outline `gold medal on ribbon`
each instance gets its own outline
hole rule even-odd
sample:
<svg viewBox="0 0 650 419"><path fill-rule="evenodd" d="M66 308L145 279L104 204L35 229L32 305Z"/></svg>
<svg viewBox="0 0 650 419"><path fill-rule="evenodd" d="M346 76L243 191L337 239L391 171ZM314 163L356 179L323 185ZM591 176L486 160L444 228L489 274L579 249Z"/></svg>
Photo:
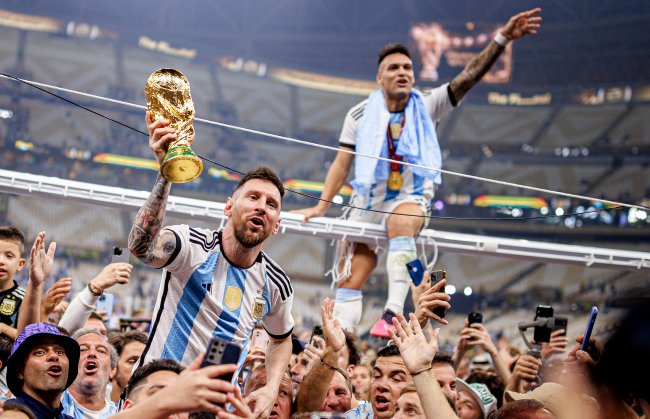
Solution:
<svg viewBox="0 0 650 419"><path fill-rule="evenodd" d="M396 191L400 189L402 187L403 183L403 178L400 172L396 171L392 171L389 176L389 177L387 181L387 185L390 190Z"/></svg>

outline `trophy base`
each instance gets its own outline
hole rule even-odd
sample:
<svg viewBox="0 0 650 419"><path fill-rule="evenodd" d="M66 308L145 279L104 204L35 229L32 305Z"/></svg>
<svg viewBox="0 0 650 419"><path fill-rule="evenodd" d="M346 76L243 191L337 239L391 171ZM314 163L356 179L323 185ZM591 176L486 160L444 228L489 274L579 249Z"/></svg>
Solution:
<svg viewBox="0 0 650 419"><path fill-rule="evenodd" d="M173 183L184 183L189 182L199 177L203 170L203 163L189 147L185 146L177 146L169 149L161 165L160 171L164 178Z"/></svg>

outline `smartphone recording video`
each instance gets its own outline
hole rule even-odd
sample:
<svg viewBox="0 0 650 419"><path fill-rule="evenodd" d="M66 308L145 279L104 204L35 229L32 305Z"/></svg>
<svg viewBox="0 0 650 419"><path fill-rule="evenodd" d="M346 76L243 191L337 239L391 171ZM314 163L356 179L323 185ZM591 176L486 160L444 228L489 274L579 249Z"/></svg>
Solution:
<svg viewBox="0 0 650 419"><path fill-rule="evenodd" d="M437 271L432 271L430 275L431 279L431 285L432 287L444 279L446 279L446 270L435 270ZM436 307L433 309L433 313L442 319L446 314L446 309L443 307ZM439 292L445 292L444 289Z"/></svg>
<svg viewBox="0 0 650 419"><path fill-rule="evenodd" d="M534 329L534 341L537 343L549 342L553 328L548 326L548 324L542 326L536 326ZM536 309L535 320L544 319L548 319L553 318L553 307L544 305L539 305Z"/></svg>
<svg viewBox="0 0 650 419"><path fill-rule="evenodd" d="M482 313L478 312L470 312L468 316L468 325L472 326L470 325L477 323L482 323L483 321L483 317Z"/></svg>

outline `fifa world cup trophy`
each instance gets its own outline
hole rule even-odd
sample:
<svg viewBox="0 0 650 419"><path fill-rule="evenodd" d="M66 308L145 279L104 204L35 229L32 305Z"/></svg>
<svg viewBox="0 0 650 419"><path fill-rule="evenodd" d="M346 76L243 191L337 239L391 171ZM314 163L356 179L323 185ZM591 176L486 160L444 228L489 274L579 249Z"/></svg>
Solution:
<svg viewBox="0 0 650 419"><path fill-rule="evenodd" d="M148 108L154 120L159 119L166 119L172 122L168 125L176 130L177 140L170 144L166 155L159 169L163 177L173 183L182 183L189 182L199 177L203 169L203 164L200 158L192 151L190 147L194 140L195 134L193 126L195 111L190 92L189 81L182 73L174 69L161 69L151 74L145 85L145 92Z"/></svg>

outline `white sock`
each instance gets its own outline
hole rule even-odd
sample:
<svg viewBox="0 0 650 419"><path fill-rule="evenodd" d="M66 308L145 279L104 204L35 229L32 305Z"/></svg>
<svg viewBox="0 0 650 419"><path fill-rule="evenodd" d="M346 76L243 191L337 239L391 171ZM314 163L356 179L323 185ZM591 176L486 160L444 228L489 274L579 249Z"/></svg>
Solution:
<svg viewBox="0 0 650 419"><path fill-rule="evenodd" d="M356 329L361 319L362 313L362 291L360 290L344 288L337 288L334 312L333 314L335 319L339 320L342 329L356 332Z"/></svg>
<svg viewBox="0 0 650 419"><path fill-rule="evenodd" d="M397 314L402 314L406 298L408 294L410 286L410 277L406 265L417 258L415 238L410 237L400 236L389 240L389 250L387 255L388 291L388 296L385 307Z"/></svg>

